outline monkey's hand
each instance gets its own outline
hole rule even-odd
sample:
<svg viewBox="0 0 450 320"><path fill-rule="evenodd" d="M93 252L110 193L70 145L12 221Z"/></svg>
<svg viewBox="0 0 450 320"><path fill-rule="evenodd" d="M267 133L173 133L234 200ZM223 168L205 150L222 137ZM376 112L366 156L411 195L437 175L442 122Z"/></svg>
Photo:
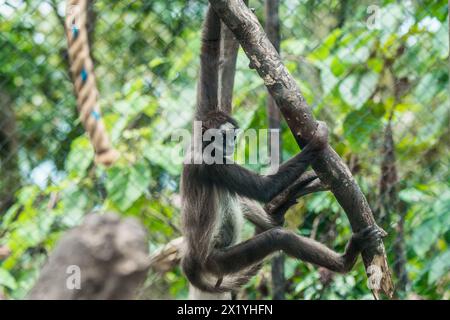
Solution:
<svg viewBox="0 0 450 320"><path fill-rule="evenodd" d="M353 234L351 241L351 245L353 245L358 252L358 253L362 251L369 250L377 252L380 244L383 238L387 236L387 233L377 225L373 225L364 229L357 233Z"/></svg>
<svg viewBox="0 0 450 320"><path fill-rule="evenodd" d="M381 245L382 238L388 234L386 232L376 225L372 225L364 229L359 232L353 234L351 239L349 242L344 254L340 257L341 261L340 272L346 272L350 271L355 264L357 259L358 255L363 251L369 250L374 253L379 253L380 243Z"/></svg>

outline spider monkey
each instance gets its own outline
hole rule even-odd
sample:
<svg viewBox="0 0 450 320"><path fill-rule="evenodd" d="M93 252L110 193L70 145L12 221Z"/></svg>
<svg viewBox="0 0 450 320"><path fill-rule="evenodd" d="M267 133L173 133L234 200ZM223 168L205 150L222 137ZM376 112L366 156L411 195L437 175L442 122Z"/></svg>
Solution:
<svg viewBox="0 0 450 320"><path fill-rule="evenodd" d="M192 285L203 291L216 293L231 291L246 283L259 269L263 260L272 253L281 250L291 256L337 272L348 272L356 262L358 254L369 246L375 247L381 236L381 231L375 226L369 227L353 235L346 248L344 254L338 254L317 241L304 237L280 227L286 209L274 215L269 215L256 201L266 203L270 201L289 186L295 184L299 191L317 179L316 175L305 172L310 163L328 145L328 131L325 123L319 122L312 138L299 154L282 164L276 174L262 176L234 163L210 164L203 163L198 164L188 163L184 165L181 182L182 206L182 223L186 246L182 261L182 269ZM220 20L209 6L202 32L201 64L196 119L202 121L202 134L211 129L218 130L225 142L226 135L238 128L236 121L226 113L217 110L218 64L220 37ZM250 239L239 243L243 217L247 218L260 232ZM223 147L221 143L202 141L200 153L212 143L219 149Z"/></svg>

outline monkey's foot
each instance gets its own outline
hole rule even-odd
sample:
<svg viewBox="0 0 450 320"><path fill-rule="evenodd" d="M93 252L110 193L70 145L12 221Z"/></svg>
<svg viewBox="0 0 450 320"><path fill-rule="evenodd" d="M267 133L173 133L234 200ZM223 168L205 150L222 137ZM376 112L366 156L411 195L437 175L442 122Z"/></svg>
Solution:
<svg viewBox="0 0 450 320"><path fill-rule="evenodd" d="M359 232L355 233L352 237L352 239L361 251L369 250L373 250L377 251L378 248L381 242L383 237L387 236L387 233L382 229L376 225L372 225L367 227Z"/></svg>

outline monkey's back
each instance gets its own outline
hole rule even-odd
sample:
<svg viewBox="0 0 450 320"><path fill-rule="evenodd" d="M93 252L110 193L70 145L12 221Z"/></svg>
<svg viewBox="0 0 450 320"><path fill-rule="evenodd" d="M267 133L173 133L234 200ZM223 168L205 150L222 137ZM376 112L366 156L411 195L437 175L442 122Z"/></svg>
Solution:
<svg viewBox="0 0 450 320"><path fill-rule="evenodd" d="M182 230L186 243L186 253L200 261L205 261L212 247L212 241L219 217L218 212L218 202L217 191L213 184L204 179L202 172L202 165L190 164L186 164L183 168L181 183L182 219Z"/></svg>

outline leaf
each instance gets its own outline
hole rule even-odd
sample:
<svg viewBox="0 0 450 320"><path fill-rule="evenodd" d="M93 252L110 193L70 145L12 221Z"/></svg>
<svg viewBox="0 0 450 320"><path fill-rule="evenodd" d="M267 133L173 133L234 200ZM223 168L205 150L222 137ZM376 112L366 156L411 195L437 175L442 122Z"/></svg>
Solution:
<svg viewBox="0 0 450 320"><path fill-rule="evenodd" d="M373 71L377 73L380 73L382 70L384 65L384 61L382 59L378 58L372 58L367 61L367 66Z"/></svg>
<svg viewBox="0 0 450 320"><path fill-rule="evenodd" d="M317 48L307 56L308 57L306 58L312 62L319 62L324 60L330 55L330 51L329 47L323 44Z"/></svg>
<svg viewBox="0 0 450 320"><path fill-rule="evenodd" d="M180 143L174 146L174 145L167 146L154 142L152 145L147 147L144 151L144 155L152 164L161 166L165 171L174 176L178 175L181 169L181 165L184 159L182 157L184 145Z"/></svg>
<svg viewBox="0 0 450 320"><path fill-rule="evenodd" d="M130 119L134 118L136 115L140 113L150 105L151 105L149 98L145 96L139 96L140 93L137 92L125 100L117 101L114 105L114 110L127 117Z"/></svg>
<svg viewBox="0 0 450 320"><path fill-rule="evenodd" d="M422 192L414 188L410 188L399 191L399 195L400 199L408 203L412 203L421 201L425 200L427 196Z"/></svg>
<svg viewBox="0 0 450 320"><path fill-rule="evenodd" d="M344 135L351 147L355 151L361 151L370 138L373 133L381 129L381 118L384 113L383 105L367 105L366 107L352 112L347 116L343 123ZM378 110L380 107L382 111Z"/></svg>
<svg viewBox="0 0 450 320"><path fill-rule="evenodd" d="M72 185L64 190L61 200L62 206L64 213L61 217L61 222L67 227L73 227L79 224L82 218L85 214L88 208L89 201L89 197L87 193L79 189L77 185Z"/></svg>
<svg viewBox="0 0 450 320"><path fill-rule="evenodd" d="M428 277L428 284L430 285L436 282L450 271L450 250L445 251L445 252L434 258L431 264Z"/></svg>
<svg viewBox="0 0 450 320"><path fill-rule="evenodd" d="M415 94L420 103L426 103L433 99L437 93L441 90L441 86L439 82L439 79L436 74L428 73L421 80L417 86L415 90Z"/></svg>
<svg viewBox="0 0 450 320"><path fill-rule="evenodd" d="M3 286L7 287L12 290L16 290L17 289L17 285L16 281L12 275L6 270L2 268L0 268L0 286Z"/></svg>
<svg viewBox="0 0 450 320"><path fill-rule="evenodd" d="M334 46L336 42L340 37L342 34L342 30L340 29L335 29L323 42L323 43L307 56L307 59L311 61L312 62L320 62L324 60L330 55L330 51Z"/></svg>
<svg viewBox="0 0 450 320"><path fill-rule="evenodd" d="M333 74L337 77L342 76L345 72L347 68L345 64L337 57L334 57L331 63L331 70Z"/></svg>
<svg viewBox="0 0 450 320"><path fill-rule="evenodd" d="M440 231L441 227L439 219L429 219L414 230L411 240L412 245L414 250L419 257L424 257L427 252L429 251L433 244L435 244L440 236Z"/></svg>
<svg viewBox="0 0 450 320"><path fill-rule="evenodd" d="M339 82L339 78L334 75L331 69L331 65L329 68L327 64L322 64L320 68L321 72L320 73L321 82L324 96L325 96L332 92L332 91Z"/></svg>
<svg viewBox="0 0 450 320"><path fill-rule="evenodd" d="M130 208L133 204L146 190L149 184L151 175L150 170L146 164L142 163L137 163L131 167L126 167L122 168L117 166L107 170L108 179L106 183L106 188L108 192L108 199L112 201L121 211L125 211Z"/></svg>
<svg viewBox="0 0 450 320"><path fill-rule="evenodd" d="M295 271L299 262L294 259L284 259L285 278L288 279L294 276L295 275Z"/></svg>
<svg viewBox="0 0 450 320"><path fill-rule="evenodd" d="M154 68L162 64L167 62L167 59L162 57L157 57L153 59L148 63L148 65L150 68Z"/></svg>
<svg viewBox="0 0 450 320"><path fill-rule="evenodd" d="M281 51L284 53L288 53L294 55L299 55L303 54L306 44L305 46L305 41L301 39L296 39L290 38L292 39L287 39L281 43Z"/></svg>
<svg viewBox="0 0 450 320"><path fill-rule="evenodd" d="M340 83L339 90L340 94L343 100L350 105L358 109L368 100L375 90L379 79L379 74L372 71L366 73L362 75L357 75L353 74L345 78L346 79Z"/></svg>
<svg viewBox="0 0 450 320"><path fill-rule="evenodd" d="M86 136L80 136L72 142L71 146L71 150L66 161L65 167L68 172L74 172L81 176L83 176L86 172L93 159L94 152L89 140Z"/></svg>

